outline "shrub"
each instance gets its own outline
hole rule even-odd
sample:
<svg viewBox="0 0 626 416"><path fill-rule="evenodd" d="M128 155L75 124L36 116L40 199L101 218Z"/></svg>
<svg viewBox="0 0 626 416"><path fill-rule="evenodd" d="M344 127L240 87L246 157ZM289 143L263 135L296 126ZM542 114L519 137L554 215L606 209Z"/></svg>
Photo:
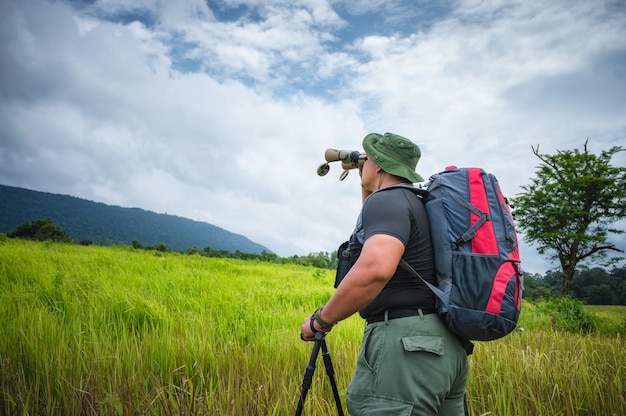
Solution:
<svg viewBox="0 0 626 416"><path fill-rule="evenodd" d="M13 238L19 238L37 241L73 242L71 238L65 231L55 224L49 219L43 219L30 222L26 222L20 225L13 231L7 234L8 237Z"/></svg>
<svg viewBox="0 0 626 416"><path fill-rule="evenodd" d="M583 303L575 299L568 297L561 297L549 301L544 305L545 310L551 317L554 329L579 333L591 333L597 329L598 323L594 314L585 309Z"/></svg>

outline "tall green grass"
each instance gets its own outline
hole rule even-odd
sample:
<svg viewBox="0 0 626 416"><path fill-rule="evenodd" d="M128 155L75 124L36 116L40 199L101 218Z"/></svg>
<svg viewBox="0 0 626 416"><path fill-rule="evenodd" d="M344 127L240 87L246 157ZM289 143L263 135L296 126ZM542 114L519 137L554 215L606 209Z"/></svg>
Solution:
<svg viewBox="0 0 626 416"><path fill-rule="evenodd" d="M0 239L0 398L0 414L13 415L103 414L122 415L144 414L237 415L287 415L295 412L305 369L313 345L299 340L299 328L303 318L332 295L333 272L306 267L138 250L125 247L79 246ZM532 304L525 304L520 325L524 329L496 342L478 343L472 358L468 396L472 415L625 415L626 402L626 348L622 335L583 335L558 332L552 329L549 317L541 315ZM363 321L355 316L339 324L326 339L343 399L351 377L363 328ZM304 410L305 415L336 415L332 393L320 358Z"/></svg>

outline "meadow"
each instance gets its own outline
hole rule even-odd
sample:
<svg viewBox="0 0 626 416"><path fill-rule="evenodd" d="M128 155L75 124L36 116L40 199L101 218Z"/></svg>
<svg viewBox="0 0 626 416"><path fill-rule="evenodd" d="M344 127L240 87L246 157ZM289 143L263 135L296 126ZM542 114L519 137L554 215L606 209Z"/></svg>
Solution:
<svg viewBox="0 0 626 416"><path fill-rule="evenodd" d="M294 415L305 370L313 346L298 339L301 320L331 296L334 271L301 266L141 250L125 247L102 247L14 240L0 237L0 415ZM596 308L606 330L583 334L554 330L552 317L539 306L525 301L518 330L501 340L477 344L472 356L468 394L470 415L626 415L626 345L622 330L626 307ZM345 390L353 371L364 322L356 315L338 325L326 338L345 410ZM321 357L304 408L303 415L331 415L337 412Z"/></svg>

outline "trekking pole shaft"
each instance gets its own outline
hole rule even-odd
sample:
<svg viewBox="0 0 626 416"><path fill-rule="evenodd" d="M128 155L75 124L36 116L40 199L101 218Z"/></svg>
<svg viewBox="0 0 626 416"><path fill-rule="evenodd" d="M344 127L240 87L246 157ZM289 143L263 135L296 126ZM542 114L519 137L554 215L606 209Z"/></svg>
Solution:
<svg viewBox="0 0 626 416"><path fill-rule="evenodd" d="M325 340L322 340L321 343L322 355L327 374L330 382L338 413L339 416L344 416L343 410L335 378L335 373L331 358L329 353L327 349Z"/></svg>
<svg viewBox="0 0 626 416"><path fill-rule="evenodd" d="M300 416L302 413L304 404L308 391L312 385L312 381L316 366L316 362L323 339L323 337L319 338L316 335L316 340L314 345L308 365L307 365L303 379L300 398L298 404L295 416Z"/></svg>

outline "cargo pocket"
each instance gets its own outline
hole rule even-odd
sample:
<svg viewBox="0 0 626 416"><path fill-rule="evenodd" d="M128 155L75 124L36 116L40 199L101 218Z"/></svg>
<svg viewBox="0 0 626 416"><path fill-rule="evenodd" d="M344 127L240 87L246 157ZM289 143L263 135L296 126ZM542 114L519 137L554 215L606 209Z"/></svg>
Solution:
<svg viewBox="0 0 626 416"><path fill-rule="evenodd" d="M426 352L441 356L444 356L444 346L442 337L438 335L416 335L418 336L403 337L402 342L404 350L408 352Z"/></svg>
<svg viewBox="0 0 626 416"><path fill-rule="evenodd" d="M373 373L377 372L377 360L381 350L382 346L380 337L378 333L381 329L377 327L372 327L370 331L366 333L365 338L363 342L363 346L362 357L365 364Z"/></svg>

